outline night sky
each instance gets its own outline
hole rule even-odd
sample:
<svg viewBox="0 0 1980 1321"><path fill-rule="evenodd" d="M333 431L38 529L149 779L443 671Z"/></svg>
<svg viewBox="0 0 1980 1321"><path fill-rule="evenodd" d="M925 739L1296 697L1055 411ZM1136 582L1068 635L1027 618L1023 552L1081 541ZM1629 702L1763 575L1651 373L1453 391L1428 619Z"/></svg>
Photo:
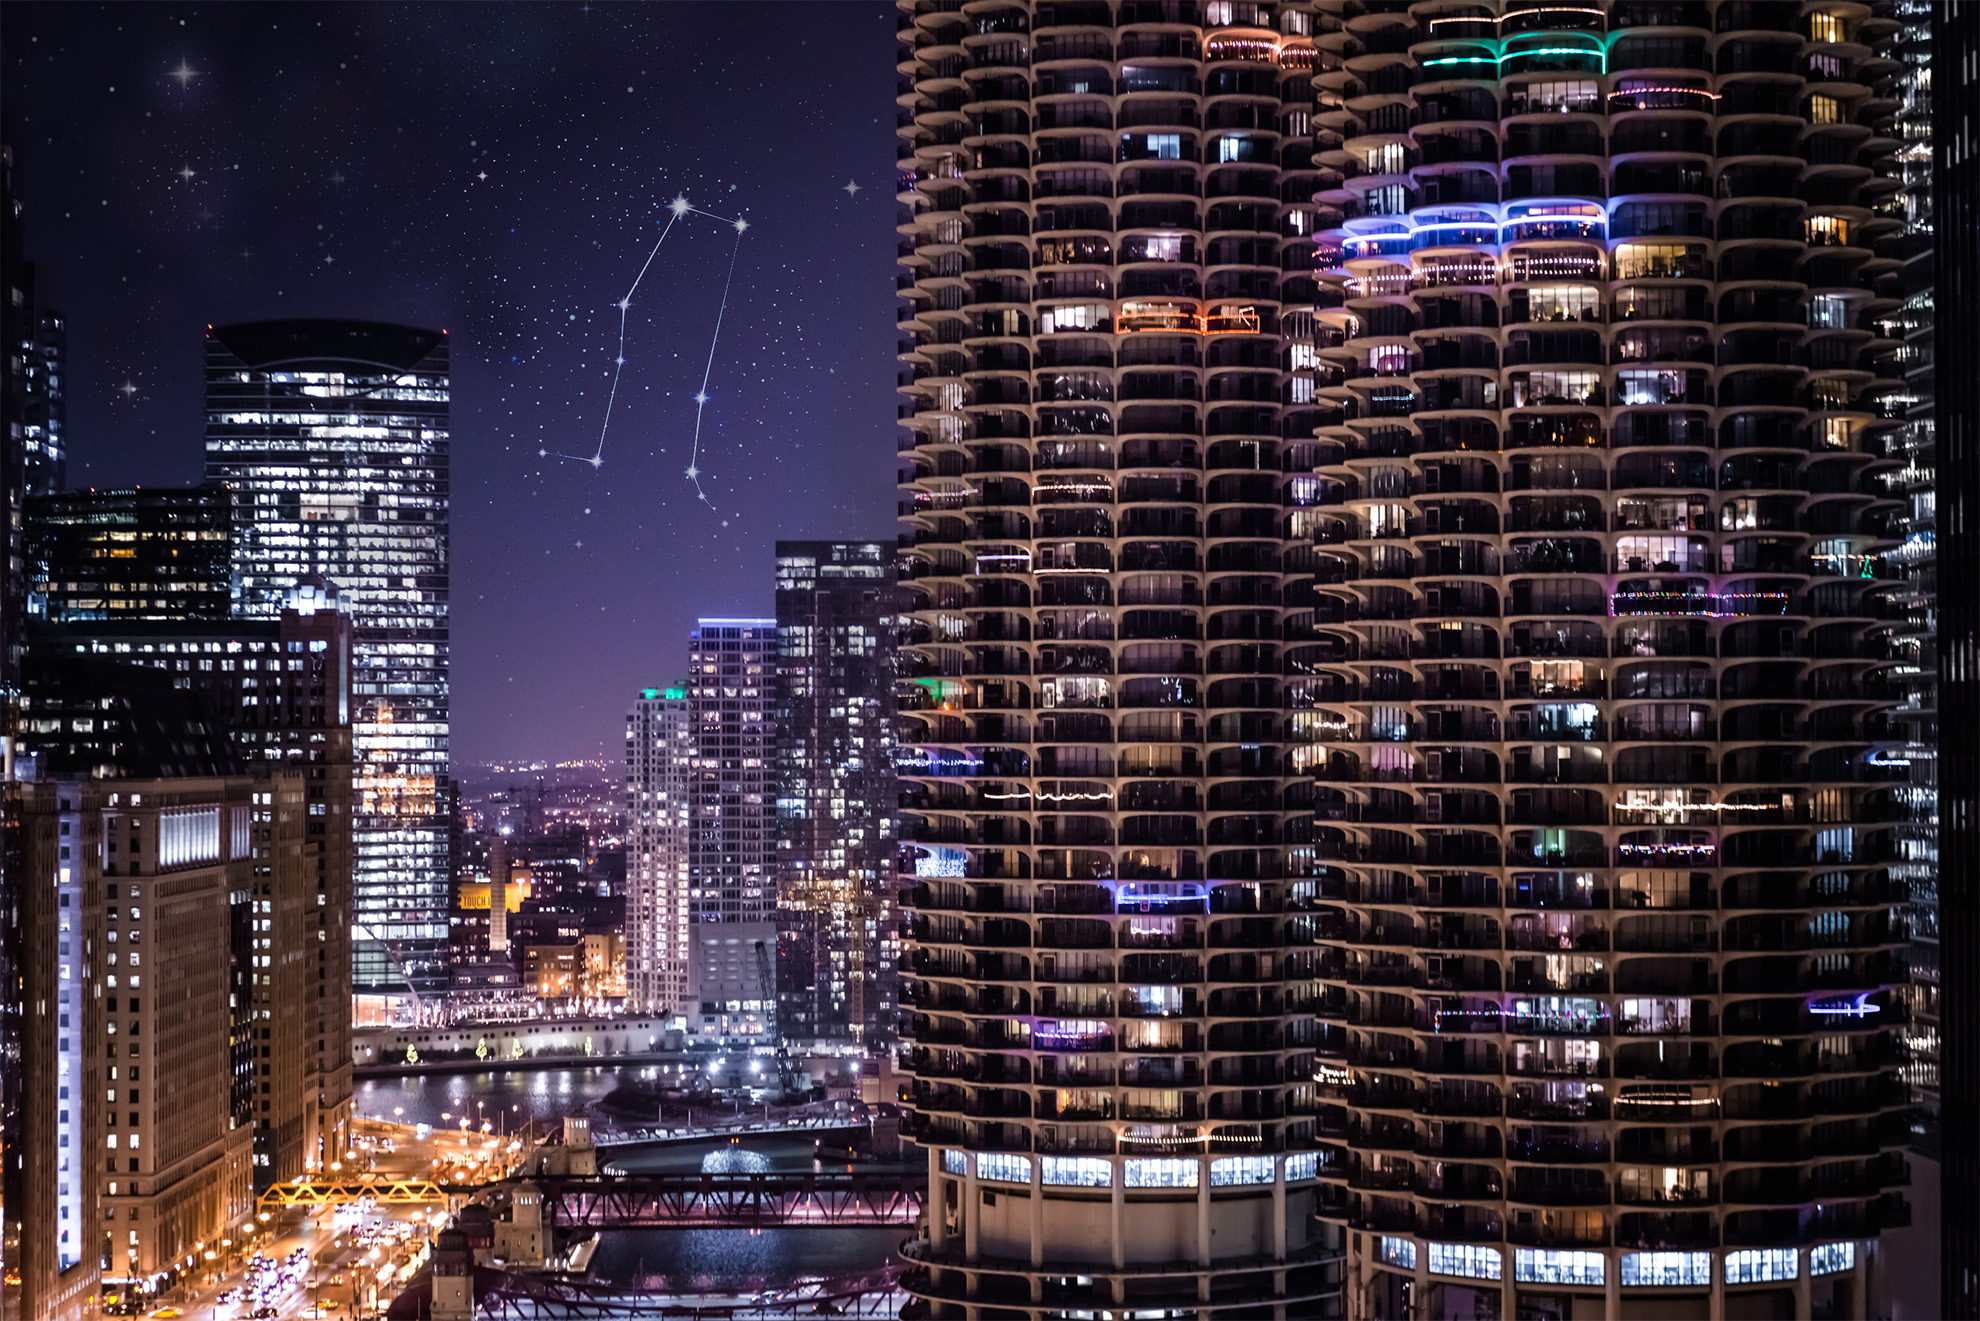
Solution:
<svg viewBox="0 0 1980 1321"><path fill-rule="evenodd" d="M201 479L204 326L271 317L350 316L446 328L453 344L452 709L455 760L619 756L625 711L639 687L679 680L694 617L770 613L775 539L892 536L894 460L894 10L881 4L91 4L51 1L0 6L5 141L15 148L28 255L43 265L52 304L68 316L70 486L191 485ZM600 468L538 456L597 450L624 298L679 197L749 229L684 216L646 271L626 317L626 359ZM709 379L699 465L710 508L684 474L704 369ZM710 368L711 337L731 253L734 279Z"/></svg>

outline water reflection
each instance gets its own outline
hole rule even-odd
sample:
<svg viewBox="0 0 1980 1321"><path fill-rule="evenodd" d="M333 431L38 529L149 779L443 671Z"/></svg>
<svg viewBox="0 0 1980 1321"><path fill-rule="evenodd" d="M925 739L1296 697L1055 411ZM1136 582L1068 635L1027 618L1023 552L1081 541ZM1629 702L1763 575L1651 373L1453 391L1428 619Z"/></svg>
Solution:
<svg viewBox="0 0 1980 1321"><path fill-rule="evenodd" d="M532 1119L554 1121L567 1114L579 1114L628 1079L658 1077L653 1066L601 1065L543 1070L496 1070L458 1074L426 1074L358 1080L353 1091L358 1114L400 1122L456 1127L464 1114L474 1125L485 1119L493 1125L512 1127Z"/></svg>

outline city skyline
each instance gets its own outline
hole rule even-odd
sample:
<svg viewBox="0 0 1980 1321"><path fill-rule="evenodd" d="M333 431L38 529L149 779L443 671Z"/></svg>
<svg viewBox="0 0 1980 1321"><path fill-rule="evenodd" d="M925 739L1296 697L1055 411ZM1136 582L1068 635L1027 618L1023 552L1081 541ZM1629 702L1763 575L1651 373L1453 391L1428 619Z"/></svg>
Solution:
<svg viewBox="0 0 1980 1321"><path fill-rule="evenodd" d="M191 486L200 476L201 340L208 325L286 317L351 317L447 329L454 352L454 752L464 760L616 756L625 692L670 680L646 661L706 615L768 614L774 540L890 535L893 248L893 12L885 6L587 6L257 6L253 24L223 6L6 7L5 140L15 147L28 254L68 328L67 450L70 487ZM591 454L600 436L625 297L679 197L751 226L740 242L724 224L690 215L667 240L630 299L625 357L602 468L538 458L538 450ZM738 254L700 431L703 505L683 471L731 250ZM532 600L533 628L513 628L517 600Z"/></svg>

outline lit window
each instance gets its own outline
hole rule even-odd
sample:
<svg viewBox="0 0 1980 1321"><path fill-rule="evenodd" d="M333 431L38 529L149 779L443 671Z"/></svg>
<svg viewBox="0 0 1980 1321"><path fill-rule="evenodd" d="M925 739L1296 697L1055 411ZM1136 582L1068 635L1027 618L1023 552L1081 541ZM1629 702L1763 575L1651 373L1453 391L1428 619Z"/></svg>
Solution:
<svg viewBox="0 0 1980 1321"><path fill-rule="evenodd" d="M1515 1249L1515 1278L1522 1282L1566 1284L1600 1287L1605 1283L1605 1261L1601 1252L1539 1249Z"/></svg>
<svg viewBox="0 0 1980 1321"><path fill-rule="evenodd" d="M1433 1242L1428 1245L1428 1268L1431 1273L1479 1279L1498 1280L1502 1278L1502 1258L1498 1249L1467 1244L1446 1244Z"/></svg>
<svg viewBox="0 0 1980 1321"><path fill-rule="evenodd" d="M1810 1274L1816 1276L1835 1273L1853 1269L1856 1261L1855 1244L1852 1240L1816 1246L1810 1250Z"/></svg>
<svg viewBox="0 0 1980 1321"><path fill-rule="evenodd" d="M1031 1162L1029 1157L1022 1155L995 1153L984 1153L976 1155L977 1175L981 1179L1003 1182L1029 1183L1031 1178Z"/></svg>
<svg viewBox="0 0 1980 1321"><path fill-rule="evenodd" d="M1707 1252L1654 1251L1622 1253L1620 1264L1620 1282L1625 1287L1709 1286L1713 1254Z"/></svg>
<svg viewBox="0 0 1980 1321"><path fill-rule="evenodd" d="M1380 1249L1381 1259L1385 1264L1392 1265L1408 1270L1415 1270L1417 1262L1417 1246L1411 1239L1384 1235L1381 1239Z"/></svg>
<svg viewBox="0 0 1980 1321"><path fill-rule="evenodd" d="M1125 1182L1128 1187L1197 1187L1199 1182L1198 1161L1193 1158L1148 1158L1144 1159L1131 1159L1126 1162Z"/></svg>
<svg viewBox="0 0 1980 1321"><path fill-rule="evenodd" d="M1798 1273L1798 1254L1795 1248L1771 1248L1734 1251L1727 1255L1724 1268L1725 1282L1729 1284L1758 1283L1795 1280Z"/></svg>
<svg viewBox="0 0 1980 1321"><path fill-rule="evenodd" d="M1048 1186L1110 1187L1112 1182L1112 1165L1107 1159L1092 1157L1064 1157L1044 1156L1042 1160L1042 1182Z"/></svg>
<svg viewBox="0 0 1980 1321"><path fill-rule="evenodd" d="M1274 1158L1270 1156L1239 1156L1212 1160L1211 1169L1211 1186L1228 1186L1272 1183L1275 1177Z"/></svg>

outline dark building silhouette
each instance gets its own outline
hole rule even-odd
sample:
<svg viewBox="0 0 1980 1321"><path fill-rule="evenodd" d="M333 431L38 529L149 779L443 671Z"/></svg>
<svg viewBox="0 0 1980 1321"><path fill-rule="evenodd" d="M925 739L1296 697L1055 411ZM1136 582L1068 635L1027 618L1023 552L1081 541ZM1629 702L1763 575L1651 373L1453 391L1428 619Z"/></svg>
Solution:
<svg viewBox="0 0 1980 1321"><path fill-rule="evenodd" d="M1980 138L1980 107L1973 93L1980 54L1980 7L1967 0L1947 0L1932 8L1934 244L1933 248L1934 360L1947 368L1935 380L1938 527L1943 578L1960 586L1940 597L1938 614L1939 816L1941 830L1938 876L1940 1107L1949 1120L1940 1131L1941 1164L1942 1304L1948 1318L1980 1317L1980 1132L1970 1120L1980 1102L1980 884L1980 657L1980 603L1969 585L1980 566L1980 348Z"/></svg>
<svg viewBox="0 0 1980 1321"><path fill-rule="evenodd" d="M54 623L225 620L231 617L230 494L218 487L82 491L29 497L25 516L30 615Z"/></svg>

